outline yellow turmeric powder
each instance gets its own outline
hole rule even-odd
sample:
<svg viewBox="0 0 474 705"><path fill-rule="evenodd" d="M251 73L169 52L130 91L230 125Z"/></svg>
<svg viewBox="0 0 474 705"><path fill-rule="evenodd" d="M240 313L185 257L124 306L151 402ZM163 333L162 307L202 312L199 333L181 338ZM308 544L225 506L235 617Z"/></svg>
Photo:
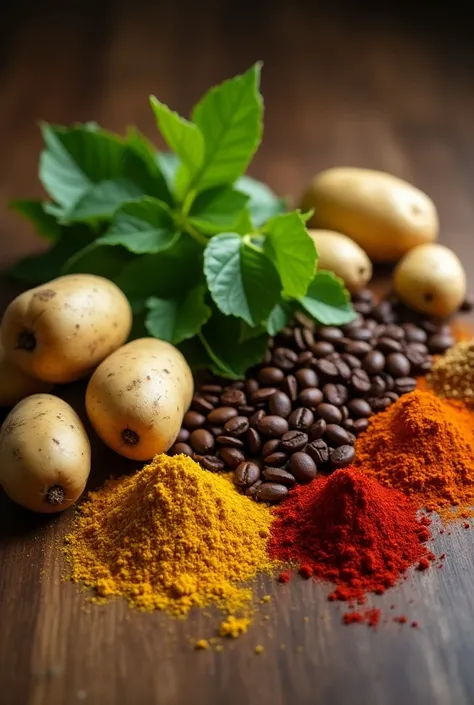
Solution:
<svg viewBox="0 0 474 705"><path fill-rule="evenodd" d="M72 579L95 589L98 597L125 596L130 604L144 610L162 609L177 616L185 616L193 606L216 605L230 614L248 610L252 597L251 589L240 585L263 570L271 569L273 565L267 555L267 543L271 521L270 509L239 494L226 477L216 475L204 470L190 458L183 455L172 457L159 455L148 465L133 475L107 481L101 489L90 493L86 502L81 506L71 534L66 538L68 545L66 551L72 564Z"/></svg>

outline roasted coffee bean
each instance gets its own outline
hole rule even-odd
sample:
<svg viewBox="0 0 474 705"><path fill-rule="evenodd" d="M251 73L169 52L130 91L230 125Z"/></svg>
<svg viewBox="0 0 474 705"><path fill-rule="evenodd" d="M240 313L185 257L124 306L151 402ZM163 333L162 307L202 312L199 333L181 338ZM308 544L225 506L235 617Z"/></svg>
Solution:
<svg viewBox="0 0 474 705"><path fill-rule="evenodd" d="M345 352L352 355L363 358L367 353L371 351L372 348L370 344L364 341L349 341L345 347Z"/></svg>
<svg viewBox="0 0 474 705"><path fill-rule="evenodd" d="M190 445L186 443L182 442L175 443L169 450L168 453L171 456L182 454L193 457L194 452Z"/></svg>
<svg viewBox="0 0 474 705"><path fill-rule="evenodd" d="M372 377L379 374L383 370L385 366L385 358L383 354L378 350L372 350L365 355L362 361L362 366L369 376Z"/></svg>
<svg viewBox="0 0 474 705"><path fill-rule="evenodd" d="M299 354L296 363L296 367L301 368L306 368L310 367L313 360L313 355L310 350L306 350Z"/></svg>
<svg viewBox="0 0 474 705"><path fill-rule="evenodd" d="M373 412L377 413L384 410L390 406L392 402L390 398L386 396L374 398L368 398L367 400L371 407Z"/></svg>
<svg viewBox="0 0 474 705"><path fill-rule="evenodd" d="M327 355L325 359L336 364L336 369L337 368L337 364L336 363L341 359L341 353L337 351L335 351ZM345 339L340 339L343 340Z"/></svg>
<svg viewBox="0 0 474 705"><path fill-rule="evenodd" d="M258 488L256 492L256 496L260 501L271 502L279 502L285 498L288 494L288 487L280 483L268 482L263 482Z"/></svg>
<svg viewBox="0 0 474 705"><path fill-rule="evenodd" d="M405 332L405 340L409 343L426 343L427 339L427 333L423 329L413 325L414 324L405 324L404 328Z"/></svg>
<svg viewBox="0 0 474 705"><path fill-rule="evenodd" d="M387 337L382 337L378 339L376 344L376 348L385 354L389 354L394 352L398 352L402 351L402 345L400 342Z"/></svg>
<svg viewBox="0 0 474 705"><path fill-rule="evenodd" d="M244 390L246 394L247 398L249 398L252 394L258 390L260 385L259 384L257 380L253 378L252 378L245 380Z"/></svg>
<svg viewBox="0 0 474 705"><path fill-rule="evenodd" d="M393 323L386 326L385 332L385 336L396 340L400 341L405 339L405 333L404 329L400 326Z"/></svg>
<svg viewBox="0 0 474 705"><path fill-rule="evenodd" d="M350 417L348 416L350 415L348 409L346 405L341 405L343 406L339 407L342 415L342 419L344 420Z"/></svg>
<svg viewBox="0 0 474 705"><path fill-rule="evenodd" d="M325 399L328 403L338 407L342 406L347 401L348 397L348 392L347 387L341 384L328 383L323 387L322 391Z"/></svg>
<svg viewBox="0 0 474 705"><path fill-rule="evenodd" d="M305 350L306 346L303 337L301 329L297 327L294 328L293 336L296 347L300 350Z"/></svg>
<svg viewBox="0 0 474 705"><path fill-rule="evenodd" d="M208 430L212 433L214 437L216 437L223 434L224 431L222 426L208 426Z"/></svg>
<svg viewBox="0 0 474 705"><path fill-rule="evenodd" d="M303 339L307 348L311 348L315 341L313 332L308 328L304 327L302 330Z"/></svg>
<svg viewBox="0 0 474 705"><path fill-rule="evenodd" d="M244 461L238 465L234 472L233 479L235 484L242 488L246 488L254 484L260 477L260 469L257 464L249 461Z"/></svg>
<svg viewBox="0 0 474 705"><path fill-rule="evenodd" d="M442 354L449 348L453 346L455 341L452 336L448 333L449 334L435 334L429 337L427 343L429 350L430 354Z"/></svg>
<svg viewBox="0 0 474 705"><path fill-rule="evenodd" d="M265 367L259 370L258 379L261 384L265 386L270 386L270 387L279 385L283 381L284 377L284 372L280 368L276 367Z"/></svg>
<svg viewBox="0 0 474 705"><path fill-rule="evenodd" d="M249 418L249 422L251 427L258 427L258 426L260 422L265 416L265 412L263 409L259 409Z"/></svg>
<svg viewBox="0 0 474 705"><path fill-rule="evenodd" d="M191 409L198 412L202 414L207 414L213 410L214 406L201 395L195 395L192 400Z"/></svg>
<svg viewBox="0 0 474 705"><path fill-rule="evenodd" d="M310 442L320 439L324 435L327 425L326 421L322 417L312 424L308 431L308 437Z"/></svg>
<svg viewBox="0 0 474 705"><path fill-rule="evenodd" d="M362 361L358 358L355 356L348 353L342 353L341 357L347 364L351 369L357 369L361 367L362 367Z"/></svg>
<svg viewBox="0 0 474 705"><path fill-rule="evenodd" d="M371 382L369 377L367 373L362 369L357 369L353 371L351 379L351 385L357 394L364 394L370 391L371 386Z"/></svg>
<svg viewBox="0 0 474 705"><path fill-rule="evenodd" d="M468 293L460 307L460 311L467 312L469 312L473 310L474 306L474 295L470 293Z"/></svg>
<svg viewBox="0 0 474 705"><path fill-rule="evenodd" d="M228 420L224 425L224 430L226 434L233 436L240 436L244 434L249 428L249 419L244 416L237 416Z"/></svg>
<svg viewBox="0 0 474 705"><path fill-rule="evenodd" d="M441 323L433 320L427 319L423 319L420 323L421 327L430 335L440 333L449 332L449 328L448 328Z"/></svg>
<svg viewBox="0 0 474 705"><path fill-rule="evenodd" d="M204 399L210 403L214 407L219 404L219 397L214 395L208 394L203 394Z"/></svg>
<svg viewBox="0 0 474 705"><path fill-rule="evenodd" d="M221 447L219 451L219 456L224 462L230 468L234 469L241 463L245 460L245 456L242 450L236 448L228 447Z"/></svg>
<svg viewBox="0 0 474 705"><path fill-rule="evenodd" d="M219 396L222 392L223 391L223 387L221 385L217 384L205 384L200 387L200 392L204 394L210 394Z"/></svg>
<svg viewBox="0 0 474 705"><path fill-rule="evenodd" d="M418 350L407 349L405 352L406 357L408 360L411 366L412 373L415 374L423 369L425 362L427 359L427 355L417 351Z"/></svg>
<svg viewBox="0 0 474 705"><path fill-rule="evenodd" d="M254 392L250 397L250 403L253 404L265 403L272 396L278 391L276 387L263 387Z"/></svg>
<svg viewBox="0 0 474 705"><path fill-rule="evenodd" d="M247 445L248 451L250 455L255 456L260 452L262 446L262 442L260 436L257 431L253 428L249 428L245 435L245 440Z"/></svg>
<svg viewBox="0 0 474 705"><path fill-rule="evenodd" d="M193 430L190 436L189 440L190 444L196 452L202 455L212 453L215 444L214 437L208 430L202 428Z"/></svg>
<svg viewBox="0 0 474 705"><path fill-rule="evenodd" d="M308 435L301 431L294 430L290 430L282 436L279 446L281 450L291 453L299 451L303 449L309 440Z"/></svg>
<svg viewBox="0 0 474 705"><path fill-rule="evenodd" d="M372 396L376 396L380 395L384 393L386 389L386 385L384 379L379 375L375 375L377 376L372 377L370 381L371 381L370 394Z"/></svg>
<svg viewBox="0 0 474 705"><path fill-rule="evenodd" d="M289 426L292 429L305 431L313 424L314 420L314 414L310 409L306 408L298 408L291 413L288 420Z"/></svg>
<svg viewBox="0 0 474 705"><path fill-rule="evenodd" d="M287 420L276 415L268 415L263 418L258 425L258 430L263 436L273 438L279 438L290 429Z"/></svg>
<svg viewBox="0 0 474 705"><path fill-rule="evenodd" d="M355 311L365 316L370 314L372 312L373 308L372 304L370 303L365 302L361 301L356 301L353 305Z"/></svg>
<svg viewBox="0 0 474 705"><path fill-rule="evenodd" d="M323 402L317 407L316 411L316 415L320 418L326 421L327 424L334 423L340 423L342 420L342 414L339 408L329 403Z"/></svg>
<svg viewBox="0 0 474 705"><path fill-rule="evenodd" d="M373 292L369 289L362 289L354 294L353 299L358 302L362 301L368 303L374 303L374 296Z"/></svg>
<svg viewBox="0 0 474 705"><path fill-rule="evenodd" d="M339 377L339 373L334 363L329 360L325 359L319 359L315 361L314 366L316 370L325 381L331 381L335 380Z"/></svg>
<svg viewBox="0 0 474 705"><path fill-rule="evenodd" d="M359 341L370 342L373 337L373 331L366 327L359 327L347 333L347 337L355 341Z"/></svg>
<svg viewBox="0 0 474 705"><path fill-rule="evenodd" d="M322 402L323 398L323 394L321 390L317 388L308 388L301 391L298 396L298 402L302 404L303 406L313 410L315 408Z"/></svg>
<svg viewBox="0 0 474 705"><path fill-rule="evenodd" d="M244 444L242 440L233 436L218 435L215 440L218 445L242 449L244 448Z"/></svg>
<svg viewBox="0 0 474 705"><path fill-rule="evenodd" d="M340 356L339 359L336 359L333 361L339 374L339 376L343 381L347 381L351 378L352 369L346 361L345 362Z"/></svg>
<svg viewBox="0 0 474 705"><path fill-rule="evenodd" d="M270 466L281 467L285 465L288 460L288 456L285 452L277 451L265 457L265 464Z"/></svg>
<svg viewBox="0 0 474 705"><path fill-rule="evenodd" d="M246 489L245 494L250 497L256 499L257 493L258 488L262 485L262 480L258 479L256 482Z"/></svg>
<svg viewBox="0 0 474 705"><path fill-rule="evenodd" d="M411 368L409 360L401 353L392 353L387 356L386 362L386 366L387 372L395 378L401 377L405 377L409 376Z"/></svg>
<svg viewBox="0 0 474 705"><path fill-rule="evenodd" d="M230 419L238 416L238 411L234 407L228 406L222 406L210 412L207 417L207 423L211 425L223 425Z"/></svg>
<svg viewBox="0 0 474 705"><path fill-rule="evenodd" d="M284 370L289 371L293 369L295 365L297 358L297 353L289 348L279 347L274 350L272 354L272 361L275 366Z"/></svg>
<svg viewBox="0 0 474 705"><path fill-rule="evenodd" d="M388 391L392 391L394 388L394 381L393 377L386 372L385 371L380 374L380 376L383 380L385 383L387 392Z"/></svg>
<svg viewBox="0 0 474 705"><path fill-rule="evenodd" d="M221 404L224 406L230 406L237 407L241 405L245 405L247 402L245 394L241 389L237 389L229 388L223 392L220 398Z"/></svg>
<svg viewBox="0 0 474 705"><path fill-rule="evenodd" d="M262 450L262 457L265 458L269 455L272 454L278 450L280 442L279 439L271 439L266 441L263 445Z"/></svg>
<svg viewBox="0 0 474 705"><path fill-rule="evenodd" d="M183 426L189 431L202 427L206 421L206 417L202 414L196 411L190 410L185 413L183 420Z"/></svg>
<svg viewBox="0 0 474 705"><path fill-rule="evenodd" d="M279 467L265 467L263 471L263 475L264 479L268 482L273 482L280 483L289 487L295 484L295 477L290 473L283 469Z"/></svg>
<svg viewBox="0 0 474 705"><path fill-rule="evenodd" d="M326 341L334 344L344 336L343 332L340 328L333 326L324 326L319 328L317 332L318 332L320 338L324 341Z"/></svg>
<svg viewBox="0 0 474 705"><path fill-rule="evenodd" d="M352 432L354 428L354 421L350 418L346 419L345 419L341 422L341 426L347 431Z"/></svg>
<svg viewBox="0 0 474 705"><path fill-rule="evenodd" d="M426 355L429 353L428 348L424 343L414 342L412 343L408 343L405 348L404 351L406 355L409 352L415 352L415 351L424 355Z"/></svg>
<svg viewBox="0 0 474 705"><path fill-rule="evenodd" d="M230 384L227 388L238 390L243 390L245 385L244 381L239 380ZM223 390L226 391L226 389Z"/></svg>
<svg viewBox="0 0 474 705"><path fill-rule="evenodd" d="M397 401L399 398L399 394L395 393L397 392L389 391L391 392L386 392L384 396L388 398L393 402Z"/></svg>
<svg viewBox="0 0 474 705"><path fill-rule="evenodd" d="M201 466L210 471L215 472L219 472L224 470L225 466L225 462L220 458L214 455L195 455L194 458Z"/></svg>
<svg viewBox="0 0 474 705"><path fill-rule="evenodd" d="M317 466L326 463L329 457L329 450L326 442L322 439L318 439L306 445L306 453L310 456Z"/></svg>
<svg viewBox="0 0 474 705"><path fill-rule="evenodd" d="M176 438L175 443L186 443L188 440L190 435L190 431L187 429L183 427L181 427Z"/></svg>
<svg viewBox="0 0 474 705"><path fill-rule="evenodd" d="M359 418L353 421L353 432L357 435L367 429L369 425L369 421L368 418Z"/></svg>
<svg viewBox="0 0 474 705"><path fill-rule="evenodd" d="M316 464L312 458L306 453L300 452L296 452L291 457L286 470L291 473L298 482L303 483L309 482L315 478L317 474L317 469Z"/></svg>
<svg viewBox="0 0 474 705"><path fill-rule="evenodd" d="M369 418L372 414L372 410L368 402L364 399L357 398L350 400L347 404L348 408L351 415L354 419L365 418Z"/></svg>
<svg viewBox="0 0 474 705"><path fill-rule="evenodd" d="M299 389L302 390L308 388L317 387L319 383L318 377L316 373L313 369L307 368L303 368L297 370L295 374Z"/></svg>
<svg viewBox="0 0 474 705"><path fill-rule="evenodd" d="M280 416L284 418L288 418L292 410L292 404L290 399L287 394L282 391L278 391L270 397L268 404L269 412L274 415Z"/></svg>
<svg viewBox="0 0 474 705"><path fill-rule="evenodd" d="M311 351L315 358L323 358L327 355L334 351L334 346L330 343L326 341L316 341L311 347Z"/></svg>
<svg viewBox="0 0 474 705"><path fill-rule="evenodd" d="M348 434L341 426L334 424L328 424L325 434L325 439L329 445L335 447L350 444L350 438Z"/></svg>
<svg viewBox="0 0 474 705"><path fill-rule="evenodd" d="M238 407L237 406L238 415L241 416L246 416L247 418L251 416L256 410L256 406L246 405L242 405Z"/></svg>
<svg viewBox="0 0 474 705"><path fill-rule="evenodd" d="M385 299L372 308L372 316L379 322L388 324L394 322L394 315L393 308L390 302Z"/></svg>
<svg viewBox="0 0 474 705"><path fill-rule="evenodd" d="M416 379L409 377L401 377L396 379L394 388L397 393L402 394L408 393L412 391L416 388Z"/></svg>
<svg viewBox="0 0 474 705"><path fill-rule="evenodd" d="M297 382L296 377L292 375L288 375L284 380L281 386L281 390L285 392L288 395L292 402L296 402L298 391L298 386Z"/></svg>
<svg viewBox="0 0 474 705"><path fill-rule="evenodd" d="M349 444L353 446L355 446L356 440L356 435L351 431L346 432L348 433Z"/></svg>
<svg viewBox="0 0 474 705"><path fill-rule="evenodd" d="M353 445L342 445L337 448L331 451L330 456L330 460L332 468L337 469L345 467L351 464L355 457L355 451Z"/></svg>

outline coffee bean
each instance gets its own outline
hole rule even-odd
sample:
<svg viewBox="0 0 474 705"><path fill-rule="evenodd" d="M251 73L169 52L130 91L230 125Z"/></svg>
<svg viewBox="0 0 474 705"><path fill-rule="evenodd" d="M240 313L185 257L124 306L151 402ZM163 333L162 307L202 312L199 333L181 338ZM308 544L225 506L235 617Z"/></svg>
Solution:
<svg viewBox="0 0 474 705"><path fill-rule="evenodd" d="M368 315L372 312L373 308L372 304L366 302L360 301L356 301L353 305L355 311L363 315Z"/></svg>
<svg viewBox="0 0 474 705"><path fill-rule="evenodd" d="M405 330L400 326L393 323L386 326L385 332L385 336L391 338L395 340L400 341L405 339Z"/></svg>
<svg viewBox="0 0 474 705"><path fill-rule="evenodd" d="M318 439L310 443L306 446L306 452L311 458L317 466L326 463L329 457L329 450L326 442L322 439Z"/></svg>
<svg viewBox="0 0 474 705"><path fill-rule="evenodd" d="M443 354L446 350L454 345L454 341L453 337L449 334L434 334L428 338L427 345L431 354Z"/></svg>
<svg viewBox="0 0 474 705"><path fill-rule="evenodd" d="M262 444L260 437L257 431L253 428L249 428L245 435L245 438L250 455L254 456L258 454L261 450Z"/></svg>
<svg viewBox="0 0 474 705"><path fill-rule="evenodd" d="M233 436L220 435L216 437L215 441L218 445L242 449L244 448L244 444L242 440Z"/></svg>
<svg viewBox="0 0 474 705"><path fill-rule="evenodd" d="M350 439L348 434L341 426L334 424L329 424L326 429L325 438L329 445L334 446L340 446L350 444Z"/></svg>
<svg viewBox="0 0 474 705"><path fill-rule="evenodd" d="M394 381L393 377L386 372L385 371L380 374L380 376L383 380L386 386L386 390L391 392L394 388Z"/></svg>
<svg viewBox="0 0 474 705"><path fill-rule="evenodd" d="M385 300L378 303L372 310L372 315L377 321L388 324L394 322L394 314L392 306L390 302Z"/></svg>
<svg viewBox="0 0 474 705"><path fill-rule="evenodd" d="M299 354L296 362L296 368L310 368L314 360L313 354L309 350L305 350Z"/></svg>
<svg viewBox="0 0 474 705"><path fill-rule="evenodd" d="M386 362L386 366L387 372L395 378L400 377L405 377L409 376L411 368L409 360L401 353L392 353L387 356Z"/></svg>
<svg viewBox="0 0 474 705"><path fill-rule="evenodd" d="M315 478L317 474L317 469L316 464L312 458L306 453L300 452L296 452L291 457L288 466L288 470L298 482L303 483L309 482Z"/></svg>
<svg viewBox="0 0 474 705"><path fill-rule="evenodd" d="M245 494L246 495L252 498L256 499L257 497L257 492L258 488L262 485L262 480L259 479L249 487L246 489Z"/></svg>
<svg viewBox="0 0 474 705"><path fill-rule="evenodd" d="M334 346L330 343L326 341L316 341L311 347L311 351L315 358L323 358L327 355L334 351Z"/></svg>
<svg viewBox="0 0 474 705"><path fill-rule="evenodd" d="M347 337L355 341L359 341L370 342L373 337L373 331L370 330L370 328L362 327L358 327L347 334Z"/></svg>
<svg viewBox="0 0 474 705"><path fill-rule="evenodd" d="M261 501L270 502L278 502L285 498L288 494L288 487L282 484L278 483L268 482L263 482L258 488L256 493L256 497Z"/></svg>
<svg viewBox="0 0 474 705"><path fill-rule="evenodd" d="M273 365L284 370L289 371L293 369L295 365L297 358L297 354L292 350L288 348L283 347L279 347L274 350L272 354L272 359Z"/></svg>
<svg viewBox="0 0 474 705"><path fill-rule="evenodd" d="M282 391L278 391L270 397L268 404L269 412L274 415L280 416L283 418L288 418L292 410L292 404L290 399L287 394Z"/></svg>
<svg viewBox="0 0 474 705"><path fill-rule="evenodd" d="M470 293L468 293L460 307L460 311L467 312L469 312L473 310L474 306L474 295Z"/></svg>
<svg viewBox="0 0 474 705"><path fill-rule="evenodd" d="M427 355L429 351L428 352L428 347L424 343L414 342L412 343L408 343L405 348L404 350L405 354L409 353L410 352L417 352L424 355Z"/></svg>
<svg viewBox="0 0 474 705"><path fill-rule="evenodd" d="M247 405L242 405L238 407L237 406L238 415L240 416L244 416L249 417L256 411L256 407L255 406Z"/></svg>
<svg viewBox="0 0 474 705"><path fill-rule="evenodd" d="M301 431L294 430L290 430L282 436L279 446L282 450L291 453L302 450L308 442L309 439L307 434Z"/></svg>
<svg viewBox="0 0 474 705"><path fill-rule="evenodd" d="M194 452L190 445L187 444L187 443L181 442L176 443L169 449L168 454L171 456L182 454L192 457Z"/></svg>
<svg viewBox="0 0 474 705"><path fill-rule="evenodd" d="M297 327L295 327L293 332L293 336L296 347L300 350L304 350L306 346L303 337L301 329Z"/></svg>
<svg viewBox="0 0 474 705"><path fill-rule="evenodd" d="M210 412L207 417L207 423L213 425L223 425L230 419L234 417L238 416L238 411L234 407L226 406L222 406Z"/></svg>
<svg viewBox="0 0 474 705"><path fill-rule="evenodd" d="M354 428L354 422L351 418L347 418L349 419L346 419L341 422L341 426L348 432L352 432Z"/></svg>
<svg viewBox="0 0 474 705"><path fill-rule="evenodd" d="M194 458L199 464L207 470L214 472L219 472L224 470L225 466L225 462L220 458L214 455L195 455Z"/></svg>
<svg viewBox="0 0 474 705"><path fill-rule="evenodd" d="M412 391L416 388L417 382L416 384L416 379L409 377L401 377L396 379L394 388L397 393L402 394L408 393Z"/></svg>
<svg viewBox="0 0 474 705"><path fill-rule="evenodd" d="M312 425L314 421L314 417L313 413L310 409L302 407L295 410L291 413L288 420L289 426L292 429L305 431Z"/></svg>
<svg viewBox="0 0 474 705"><path fill-rule="evenodd" d="M228 389L243 390L245 385L244 381L239 380L232 383L226 388L224 390Z"/></svg>
<svg viewBox="0 0 474 705"><path fill-rule="evenodd" d="M371 351L372 348L370 344L364 341L349 341L345 347L345 352L349 354L353 355L357 357L364 357L367 353Z"/></svg>
<svg viewBox="0 0 474 705"><path fill-rule="evenodd" d="M250 426L253 427L258 427L258 426L260 422L265 416L265 411L262 409L260 409L254 413L249 419Z"/></svg>
<svg viewBox="0 0 474 705"><path fill-rule="evenodd" d="M323 387L322 391L325 399L328 403L339 407L343 405L347 401L348 397L348 392L347 387L341 384L328 383Z"/></svg>
<svg viewBox="0 0 474 705"><path fill-rule="evenodd" d="M339 374L339 376L343 381L347 381L351 378L352 368L348 364L348 363L341 358L334 360L334 364Z"/></svg>
<svg viewBox="0 0 474 705"><path fill-rule="evenodd" d="M198 412L202 414L206 414L213 410L214 406L201 395L195 395L192 400L191 409Z"/></svg>
<svg viewBox="0 0 474 705"><path fill-rule="evenodd" d="M244 390L247 397L248 398L256 391L258 390L260 385L256 379L250 378L245 381Z"/></svg>
<svg viewBox="0 0 474 705"><path fill-rule="evenodd" d="M327 355L325 359L336 364L336 369L337 368L337 364L335 363L341 359L341 353L337 351L335 351ZM340 339L343 340L345 339Z"/></svg>
<svg viewBox="0 0 474 705"><path fill-rule="evenodd" d="M293 403L296 401L298 392L298 386L297 382L296 377L292 375L288 375L284 380L281 386L281 390L285 392Z"/></svg>
<svg viewBox="0 0 474 705"><path fill-rule="evenodd" d="M246 397L244 392L240 389L229 388L223 392L220 398L221 404L224 406L238 407L237 406L246 404Z"/></svg>
<svg viewBox="0 0 474 705"><path fill-rule="evenodd" d="M369 425L369 421L368 418L359 418L353 421L353 432L357 435L367 429Z"/></svg>
<svg viewBox="0 0 474 705"><path fill-rule="evenodd" d="M353 445L342 445L337 448L331 451L330 456L331 466L335 469L343 468L351 464L355 457L355 451Z"/></svg>
<svg viewBox="0 0 474 705"><path fill-rule="evenodd" d="M402 346L400 342L387 337L380 337L376 344L376 348L385 354L389 354L394 352L398 352L402 351Z"/></svg>
<svg viewBox="0 0 474 705"><path fill-rule="evenodd" d="M181 427L175 440L175 443L186 443L188 440L190 435L190 431L187 429L183 427Z"/></svg>
<svg viewBox="0 0 474 705"><path fill-rule="evenodd" d="M245 456L243 452L239 449L230 447L221 447L219 451L219 456L224 462L230 468L234 469L241 463L245 460Z"/></svg>
<svg viewBox="0 0 474 705"><path fill-rule="evenodd" d="M329 360L325 359L317 359L314 366L316 370L321 376L325 381L331 381L335 380L339 377L339 373L334 363Z"/></svg>
<svg viewBox="0 0 474 705"><path fill-rule="evenodd" d="M377 396L382 394L386 391L386 386L385 382L381 376L377 375L377 376L371 378L371 382L370 393L371 396Z"/></svg>
<svg viewBox="0 0 474 705"><path fill-rule="evenodd" d="M323 400L323 394L321 390L317 388L308 388L301 391L298 396L298 401L305 407L312 409L316 408Z"/></svg>
<svg viewBox="0 0 474 705"><path fill-rule="evenodd" d="M262 385L267 386L277 386L283 381L284 377L284 372L280 368L276 367L265 367L259 370L258 377L259 381Z"/></svg>
<svg viewBox="0 0 474 705"><path fill-rule="evenodd" d="M351 415L354 419L365 418L369 418L372 414L372 410L370 406L366 400L358 398L349 401L347 405Z"/></svg>
<svg viewBox="0 0 474 705"><path fill-rule="evenodd" d="M209 431L202 429L196 429L191 433L190 438L190 444L196 452L202 455L206 454L211 453L214 447L214 437Z"/></svg>
<svg viewBox="0 0 474 705"><path fill-rule="evenodd" d="M268 415L263 418L258 425L258 431L266 437L275 438L279 438L290 429L287 420L277 415Z"/></svg>
<svg viewBox="0 0 474 705"><path fill-rule="evenodd" d="M349 411L346 405L341 405L343 406L339 407L342 415L342 419L344 420L348 418L349 418Z"/></svg>
<svg viewBox="0 0 474 705"><path fill-rule="evenodd" d="M367 373L362 369L357 369L353 371L351 379L351 385L355 392L359 394L364 394L370 391L371 386L371 382Z"/></svg>
<svg viewBox="0 0 474 705"><path fill-rule="evenodd" d="M233 436L240 436L244 434L249 428L249 419L244 416L237 416L228 420L224 425L224 430L226 434Z"/></svg>
<svg viewBox="0 0 474 705"><path fill-rule="evenodd" d="M189 431L202 427L206 421L206 417L202 414L196 411L189 410L185 414L183 420L183 426Z"/></svg>
<svg viewBox="0 0 474 705"><path fill-rule="evenodd" d="M342 414L339 408L329 403L323 402L317 407L316 412L318 417L325 420L327 424L334 423L340 423L342 420Z"/></svg>
<svg viewBox="0 0 474 705"><path fill-rule="evenodd" d="M341 357L347 364L351 369L357 369L362 367L362 361L358 358L355 356L348 353L342 353Z"/></svg>
<svg viewBox="0 0 474 705"><path fill-rule="evenodd" d="M358 302L362 301L368 303L374 303L374 296L373 292L369 289L362 289L354 294L353 299Z"/></svg>
<svg viewBox="0 0 474 705"><path fill-rule="evenodd" d="M404 328L405 332L405 338L408 343L426 343L427 339L427 333L423 329L413 325L414 324L405 324Z"/></svg>
<svg viewBox="0 0 474 705"><path fill-rule="evenodd" d="M279 439L271 439L266 441L263 445L262 450L262 457L265 459L268 455L272 454L278 450L280 443Z"/></svg>
<svg viewBox="0 0 474 705"><path fill-rule="evenodd" d="M382 396L384 397L370 398L366 399L370 405L372 409L375 413L381 412L390 406L392 402L390 398L386 396Z"/></svg>
<svg viewBox="0 0 474 705"><path fill-rule="evenodd" d="M326 430L327 425L326 421L322 418L320 418L312 424L308 431L308 436L310 442L320 439L324 434Z"/></svg>
<svg viewBox="0 0 474 705"><path fill-rule="evenodd" d="M423 319L420 324L425 331L430 335L447 332L450 331L440 323L433 320Z"/></svg>
<svg viewBox="0 0 474 705"><path fill-rule="evenodd" d="M223 434L224 432L224 430L222 426L209 426L208 429L213 435L215 437L216 437Z"/></svg>
<svg viewBox="0 0 474 705"><path fill-rule="evenodd" d="M200 387L200 392L204 394L210 394L219 396L222 392L223 391L223 387L221 385L217 384L205 384Z"/></svg>
<svg viewBox="0 0 474 705"><path fill-rule="evenodd" d="M311 348L315 341L313 332L305 326L302 330L303 339L307 348Z"/></svg>
<svg viewBox="0 0 474 705"><path fill-rule="evenodd" d="M322 340L327 342L334 343L340 340L344 336L343 332L340 328L333 326L326 326L319 328L318 332L319 336Z"/></svg>
<svg viewBox="0 0 474 705"><path fill-rule="evenodd" d="M363 368L367 373L371 377L377 375L384 369L385 365L385 358L383 354L378 350L372 350L363 357L362 364Z"/></svg>
<svg viewBox="0 0 474 705"><path fill-rule="evenodd" d="M278 391L276 387L262 387L251 395L250 400L251 404L255 404L264 403Z"/></svg>
<svg viewBox="0 0 474 705"><path fill-rule="evenodd" d="M253 485L260 477L260 469L257 464L249 461L244 461L238 465L234 472L233 479L235 484L243 488Z"/></svg>
<svg viewBox="0 0 474 705"><path fill-rule="evenodd" d="M386 392L384 396L388 398L393 402L397 401L399 398L399 394L398 394L395 392Z"/></svg>
<svg viewBox="0 0 474 705"><path fill-rule="evenodd" d="M203 398L207 401L213 406L215 407L219 402L219 397L214 395L208 394L202 394Z"/></svg>
<svg viewBox="0 0 474 705"><path fill-rule="evenodd" d="M263 476L266 481L271 482L280 483L286 486L291 487L295 482L295 478L292 474L285 470L279 467L265 467L263 471Z"/></svg>
<svg viewBox="0 0 474 705"><path fill-rule="evenodd" d="M307 368L297 369L295 376L300 390L308 388L317 387L319 383L318 377L316 373L313 369Z"/></svg>
<svg viewBox="0 0 474 705"><path fill-rule="evenodd" d="M288 455L283 452L277 451L265 457L265 464L271 466L280 467L284 466L288 459Z"/></svg>

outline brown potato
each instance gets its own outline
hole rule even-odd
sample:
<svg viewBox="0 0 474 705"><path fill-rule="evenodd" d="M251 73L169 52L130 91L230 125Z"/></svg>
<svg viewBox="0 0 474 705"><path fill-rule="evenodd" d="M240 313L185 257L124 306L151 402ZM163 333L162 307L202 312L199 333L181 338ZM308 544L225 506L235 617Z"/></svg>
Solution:
<svg viewBox="0 0 474 705"><path fill-rule="evenodd" d="M350 238L337 232L325 230L313 230L308 231L316 246L318 253L318 259L317 268L321 270L327 270L334 273L343 280L348 291L353 294L358 292L366 286L372 277L372 263L364 251Z"/></svg>

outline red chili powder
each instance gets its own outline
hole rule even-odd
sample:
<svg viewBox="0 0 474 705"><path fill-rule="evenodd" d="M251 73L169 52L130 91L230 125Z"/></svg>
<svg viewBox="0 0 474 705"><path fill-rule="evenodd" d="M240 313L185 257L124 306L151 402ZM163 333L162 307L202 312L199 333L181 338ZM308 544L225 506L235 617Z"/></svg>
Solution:
<svg viewBox="0 0 474 705"><path fill-rule="evenodd" d="M408 568L429 558L430 554L424 544L430 537L430 530L416 517L416 506L403 494L396 490L384 487L376 480L353 468L345 468L337 471L327 478L318 478L309 485L300 485L291 492L287 500L274 510L275 515L269 547L271 556L279 560L297 562L304 574L336 583L336 587L329 597L342 600L356 600L368 592L380 594L395 584Z"/></svg>
<svg viewBox="0 0 474 705"><path fill-rule="evenodd" d="M364 611L352 611L344 613L343 618L343 623L347 625L358 623L366 623L370 627L375 627L380 623L381 613L380 609L369 609Z"/></svg>

